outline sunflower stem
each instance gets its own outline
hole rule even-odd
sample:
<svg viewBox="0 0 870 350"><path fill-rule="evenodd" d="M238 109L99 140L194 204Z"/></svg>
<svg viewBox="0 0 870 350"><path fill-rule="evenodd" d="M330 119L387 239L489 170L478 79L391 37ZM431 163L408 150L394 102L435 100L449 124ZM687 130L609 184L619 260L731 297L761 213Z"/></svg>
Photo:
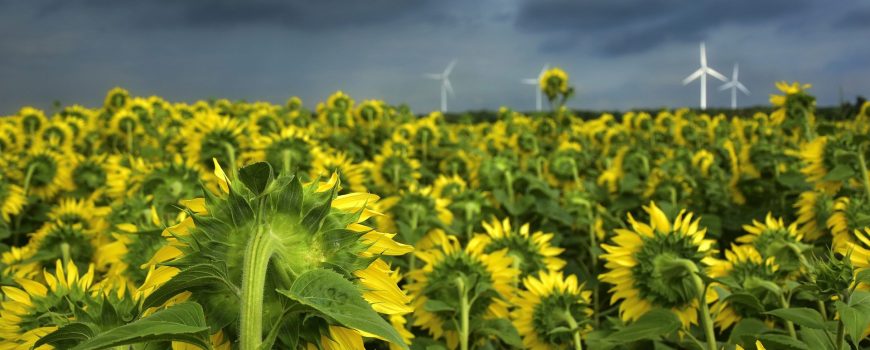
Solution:
<svg viewBox="0 0 870 350"><path fill-rule="evenodd" d="M28 167L23 184L23 195L27 201L31 181L34 173L38 167L38 163L31 163ZM16 229L12 232L17 232L20 227L22 220L24 216L22 212L16 215L14 229ZM19 242L19 238L23 235L19 234L15 234L14 245L18 246Z"/></svg>
<svg viewBox="0 0 870 350"><path fill-rule="evenodd" d="M708 350L717 350L717 345L712 317L706 300L706 287L699 274L698 266L694 262L684 259L680 259L681 262L690 273L697 293L699 304L699 311L704 329Z"/></svg>
<svg viewBox="0 0 870 350"><path fill-rule="evenodd" d="M132 154L133 152L133 140L132 127L130 123L126 123L127 144L127 150L128 154Z"/></svg>
<svg viewBox="0 0 870 350"><path fill-rule="evenodd" d="M795 328L794 323L791 321L786 320L785 322L787 330L790 336L791 337L796 340L798 339L797 336ZM785 297L781 292L778 296L779 296L780 302L782 308L789 308L789 304Z"/></svg>
<svg viewBox="0 0 870 350"><path fill-rule="evenodd" d="M460 328L459 332L460 350L469 350L469 319L470 305L464 280L461 276L456 279L458 289L460 296Z"/></svg>
<svg viewBox="0 0 870 350"><path fill-rule="evenodd" d="M290 174L291 168L291 154L290 150L283 150L282 153L282 170L283 174Z"/></svg>
<svg viewBox="0 0 870 350"><path fill-rule="evenodd" d="M592 207L590 204L588 213L589 227L588 227L590 243L590 247L597 247L598 245L595 230L595 223L597 216L592 213ZM593 289L593 299L594 321L596 326L599 326L599 312L600 308L599 303L599 293L598 282ZM591 265L592 276L597 276L598 257L590 248L590 252L592 267Z"/></svg>
<svg viewBox="0 0 870 350"><path fill-rule="evenodd" d="M569 310L565 310L562 315L566 322L568 323L569 327L572 331L573 341L575 350L581 350L583 349L581 340L580 331L578 324L571 314Z"/></svg>
<svg viewBox="0 0 870 350"><path fill-rule="evenodd" d="M229 158L230 166L230 177L233 179L237 179L236 157L235 150L232 144L224 141L223 145L227 154Z"/></svg>
<svg viewBox="0 0 870 350"><path fill-rule="evenodd" d="M245 249L243 267L243 276L241 296L241 313L240 350L255 350L259 348L262 342L262 332L263 298L265 286L265 281L269 263L273 250L271 242L271 234L262 225L258 225L253 235L249 240Z"/></svg>
<svg viewBox="0 0 870 350"><path fill-rule="evenodd" d="M68 243L65 242L60 245L63 262L64 266L65 266L71 261L70 246Z"/></svg>

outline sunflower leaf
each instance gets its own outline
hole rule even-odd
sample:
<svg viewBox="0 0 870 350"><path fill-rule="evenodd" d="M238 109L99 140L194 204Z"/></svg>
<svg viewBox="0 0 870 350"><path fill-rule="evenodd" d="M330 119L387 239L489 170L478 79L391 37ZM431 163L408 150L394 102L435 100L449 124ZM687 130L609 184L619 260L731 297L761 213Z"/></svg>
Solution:
<svg viewBox="0 0 870 350"><path fill-rule="evenodd" d="M407 349L401 337L394 328L372 309L368 302L363 299L362 294L357 286L337 273L326 269L315 269L303 273L298 277L289 290L279 290L277 291L290 299L312 308L321 313L320 317L332 320L343 326L372 334Z"/></svg>
<svg viewBox="0 0 870 350"><path fill-rule="evenodd" d="M795 339L785 335L768 333L759 335L759 339L764 346L773 349L804 350L811 350L806 344Z"/></svg>
<svg viewBox="0 0 870 350"><path fill-rule="evenodd" d="M95 336L98 331L97 326L89 323L79 322L71 323L59 328L53 332L46 335L41 338L34 344L34 348L38 348L43 345L50 345L56 348L70 348L86 340Z"/></svg>
<svg viewBox="0 0 870 350"><path fill-rule="evenodd" d="M222 286L238 295L238 290L233 284L229 282L226 271L223 264L207 264L203 263L194 265L183 270L148 296L143 303L142 310L161 305L178 294L185 291L206 287Z"/></svg>
<svg viewBox="0 0 870 350"><path fill-rule="evenodd" d="M472 333L485 336L495 336L503 342L508 345L515 348L523 348L522 340L516 329L509 320L498 318L499 319L477 320L479 322L472 322L476 329Z"/></svg>
<svg viewBox="0 0 870 350"><path fill-rule="evenodd" d="M773 310L765 313L776 316L784 320L793 322L793 323L803 327L815 329L825 329L826 327L823 317L818 311L808 308L799 307L795 308L782 308Z"/></svg>
<svg viewBox="0 0 870 350"><path fill-rule="evenodd" d="M271 182L273 178L273 172L270 164L266 162L258 162L244 167L239 170L239 179L256 195L263 193L267 186L267 184Z"/></svg>
<svg viewBox="0 0 870 350"><path fill-rule="evenodd" d="M210 348L209 331L202 308L199 304L192 302L184 302L159 311L151 315L128 324L101 333L83 342L72 348L74 350L92 350L103 349L125 345L147 342L164 341L179 341L198 346L204 349Z"/></svg>
<svg viewBox="0 0 870 350"><path fill-rule="evenodd" d="M610 342L620 344L632 342L645 339L658 339L663 336L670 334L678 330L681 326L681 322L677 316L671 311L662 309L655 309L642 316L636 321L628 326L609 335L606 339Z"/></svg>

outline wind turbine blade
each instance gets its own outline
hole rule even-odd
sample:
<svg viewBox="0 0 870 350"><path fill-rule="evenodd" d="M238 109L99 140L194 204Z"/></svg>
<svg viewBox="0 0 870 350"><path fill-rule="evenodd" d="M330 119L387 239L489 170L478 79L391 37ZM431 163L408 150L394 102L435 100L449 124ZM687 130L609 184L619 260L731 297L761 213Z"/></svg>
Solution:
<svg viewBox="0 0 870 350"><path fill-rule="evenodd" d="M540 79L546 72L549 68L550 67L549 63L546 63L542 68L538 76L538 79Z"/></svg>
<svg viewBox="0 0 870 350"><path fill-rule="evenodd" d="M440 80L442 78L440 74L430 73L426 73L428 74L424 74L423 76L428 79Z"/></svg>
<svg viewBox="0 0 870 350"><path fill-rule="evenodd" d="M442 74L442 75L446 77L447 76L451 73L457 61L454 58L448 65Z"/></svg>
<svg viewBox="0 0 870 350"><path fill-rule="evenodd" d="M698 78L702 75L704 71L703 68L697 70L689 76L684 79L682 83L684 85L686 85Z"/></svg>
<svg viewBox="0 0 870 350"><path fill-rule="evenodd" d="M738 79L739 73L739 67L737 63L734 64L732 80L735 81L739 80Z"/></svg>
<svg viewBox="0 0 870 350"><path fill-rule="evenodd" d="M727 82L728 80L725 76L709 67L705 67L706 73L724 82Z"/></svg>
<svg viewBox="0 0 870 350"><path fill-rule="evenodd" d="M449 80L445 78L443 81L443 84L445 88L451 96L455 96L452 86Z"/></svg>
<svg viewBox="0 0 870 350"><path fill-rule="evenodd" d="M523 79L522 82L523 84L536 85L538 84L538 79L530 78L526 79Z"/></svg>
<svg viewBox="0 0 870 350"><path fill-rule="evenodd" d="M734 82L732 81L733 82L729 82L722 85L718 88L719 91L723 91L728 89L734 87Z"/></svg>
<svg viewBox="0 0 870 350"><path fill-rule="evenodd" d="M750 92L742 83L736 82L736 87L745 94L750 96Z"/></svg>
<svg viewBox="0 0 870 350"><path fill-rule="evenodd" d="M700 44L700 62L702 67L706 67L707 66L706 53L705 42L702 41Z"/></svg>

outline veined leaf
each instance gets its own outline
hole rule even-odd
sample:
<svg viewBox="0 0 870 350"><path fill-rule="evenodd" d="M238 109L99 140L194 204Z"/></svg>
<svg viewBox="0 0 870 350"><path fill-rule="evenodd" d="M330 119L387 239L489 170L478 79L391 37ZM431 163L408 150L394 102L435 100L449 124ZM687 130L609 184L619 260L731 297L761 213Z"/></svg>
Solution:
<svg viewBox="0 0 870 350"><path fill-rule="evenodd" d="M209 332L201 306L193 302L184 302L156 312L149 316L125 325L101 333L75 346L71 350L92 350L103 349L125 345L147 342L160 341L178 341L188 343L206 349L210 348Z"/></svg>
<svg viewBox="0 0 870 350"><path fill-rule="evenodd" d="M396 330L377 313L371 307L363 298L358 287L337 273L324 269L317 269L303 273L298 277L289 290L277 290L282 294L293 300L310 307L322 313L322 317L331 319L343 326L372 334L407 349L406 345Z"/></svg>

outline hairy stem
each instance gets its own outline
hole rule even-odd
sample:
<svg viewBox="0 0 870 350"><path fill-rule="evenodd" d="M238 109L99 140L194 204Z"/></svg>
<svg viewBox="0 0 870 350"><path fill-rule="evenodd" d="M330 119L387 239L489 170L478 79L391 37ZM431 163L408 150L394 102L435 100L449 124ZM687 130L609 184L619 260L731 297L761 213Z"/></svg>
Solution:
<svg viewBox="0 0 870 350"><path fill-rule="evenodd" d="M469 350L469 319L470 305L465 284L463 278L457 278L457 285L460 296L460 327L459 332L460 350Z"/></svg>
<svg viewBox="0 0 870 350"><path fill-rule="evenodd" d="M273 252L271 241L271 234L260 225L249 240L245 249L243 268L243 276L241 298L241 317L240 346L241 350L257 350L262 342L262 331L263 299L266 276L270 259Z"/></svg>

